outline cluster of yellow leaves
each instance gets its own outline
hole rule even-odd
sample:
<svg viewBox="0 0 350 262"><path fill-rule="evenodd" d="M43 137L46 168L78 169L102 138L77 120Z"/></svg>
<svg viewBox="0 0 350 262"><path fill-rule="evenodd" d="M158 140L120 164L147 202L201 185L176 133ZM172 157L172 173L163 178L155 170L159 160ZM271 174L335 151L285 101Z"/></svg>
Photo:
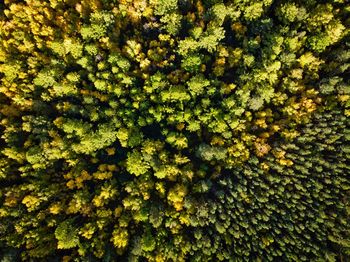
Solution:
<svg viewBox="0 0 350 262"><path fill-rule="evenodd" d="M234 144L228 147L227 150L229 157L227 160L227 161L230 165L234 165L238 163L241 163L245 161L249 158L250 154L249 150L244 141L241 141L237 139L235 139L233 140Z"/></svg>
<svg viewBox="0 0 350 262"><path fill-rule="evenodd" d="M92 178L92 177L87 171L83 170L80 175L80 176L70 179L66 184L66 186L70 189L78 188L79 189L83 187L83 182L86 181L91 180ZM67 178L71 178L72 176L72 174L68 174L63 177Z"/></svg>
<svg viewBox="0 0 350 262"><path fill-rule="evenodd" d="M60 203L56 203L52 204L49 208L49 212L52 214L59 214L61 212L62 208L62 204Z"/></svg>
<svg viewBox="0 0 350 262"><path fill-rule="evenodd" d="M291 97L293 98L288 99L288 106L287 106L282 110L285 112L290 116L293 116L297 123L299 123L306 117L316 110L317 105L316 104L311 98L302 97L298 102L295 97Z"/></svg>
<svg viewBox="0 0 350 262"><path fill-rule="evenodd" d="M278 163L285 166L289 166L293 165L293 161L292 161L289 159L285 157L286 151L279 149L276 149L272 150L273 155L275 156Z"/></svg>
<svg viewBox="0 0 350 262"><path fill-rule="evenodd" d="M110 179L113 175L113 172L117 170L117 166L116 165L112 165L103 164L99 165L98 170L98 171L94 173L93 172L93 177L100 180Z"/></svg>
<svg viewBox="0 0 350 262"><path fill-rule="evenodd" d="M125 248L128 244L129 239L129 235L127 229L118 227L117 229L116 227L114 231L113 231L111 240L115 247L119 248L120 249Z"/></svg>
<svg viewBox="0 0 350 262"><path fill-rule="evenodd" d="M33 210L40 205L42 199L41 199L38 197L32 195L28 195L23 198L22 203L27 206L28 211L32 211Z"/></svg>
<svg viewBox="0 0 350 262"><path fill-rule="evenodd" d="M107 202L117 194L117 190L111 185L106 184L101 187L101 192L97 195L94 197L92 201L95 206L98 207L104 206Z"/></svg>
<svg viewBox="0 0 350 262"><path fill-rule="evenodd" d="M67 209L65 209L65 212L68 214L74 214L79 213L87 215L90 214L91 210L91 204L87 202L87 200L80 196L76 194L73 198L69 203Z"/></svg>
<svg viewBox="0 0 350 262"><path fill-rule="evenodd" d="M91 223L88 223L86 224L80 229L79 234L88 239L91 239L96 230L95 226Z"/></svg>
<svg viewBox="0 0 350 262"><path fill-rule="evenodd" d="M167 198L169 202L173 205L176 210L179 211L183 209L184 202L184 197L185 197L187 193L187 189L185 185L180 184L176 184L174 187L169 190Z"/></svg>

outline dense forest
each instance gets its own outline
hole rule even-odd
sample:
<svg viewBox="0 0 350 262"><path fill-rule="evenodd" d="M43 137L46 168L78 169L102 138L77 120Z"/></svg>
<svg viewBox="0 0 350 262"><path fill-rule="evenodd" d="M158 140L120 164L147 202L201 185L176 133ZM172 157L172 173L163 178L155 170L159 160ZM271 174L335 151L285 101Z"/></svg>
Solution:
<svg viewBox="0 0 350 262"><path fill-rule="evenodd" d="M345 0L37 0L5 0L0 7L0 261L104 261L199 261L350 261L350 2Z"/></svg>

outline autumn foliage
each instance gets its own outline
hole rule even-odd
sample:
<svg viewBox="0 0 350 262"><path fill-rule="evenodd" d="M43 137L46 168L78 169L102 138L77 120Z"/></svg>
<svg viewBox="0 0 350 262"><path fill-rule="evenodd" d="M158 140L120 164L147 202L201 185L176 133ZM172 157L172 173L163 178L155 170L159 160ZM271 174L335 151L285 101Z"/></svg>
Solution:
<svg viewBox="0 0 350 262"><path fill-rule="evenodd" d="M350 257L350 117L350 4L345 0L119 0L5 0L0 6L0 261L287 261L348 261Z"/></svg>

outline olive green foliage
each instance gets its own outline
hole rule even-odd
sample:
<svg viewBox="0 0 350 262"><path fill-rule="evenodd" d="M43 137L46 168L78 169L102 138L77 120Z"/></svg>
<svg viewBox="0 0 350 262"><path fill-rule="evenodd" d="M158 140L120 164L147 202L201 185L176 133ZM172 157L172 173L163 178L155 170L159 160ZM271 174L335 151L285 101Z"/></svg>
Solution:
<svg viewBox="0 0 350 262"><path fill-rule="evenodd" d="M275 0L137 0L133 1L97 0L5 0L0 6L0 261L307 261L350 261L349 193L350 187L350 74L350 5L346 0Z"/></svg>

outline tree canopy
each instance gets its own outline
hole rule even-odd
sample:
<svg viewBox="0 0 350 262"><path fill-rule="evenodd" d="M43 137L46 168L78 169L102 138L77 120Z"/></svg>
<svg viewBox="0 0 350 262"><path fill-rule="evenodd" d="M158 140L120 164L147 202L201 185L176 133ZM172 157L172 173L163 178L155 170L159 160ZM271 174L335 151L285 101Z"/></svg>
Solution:
<svg viewBox="0 0 350 262"><path fill-rule="evenodd" d="M0 7L0 261L311 261L350 261L350 208L350 4L345 0L119 0L5 0Z"/></svg>

